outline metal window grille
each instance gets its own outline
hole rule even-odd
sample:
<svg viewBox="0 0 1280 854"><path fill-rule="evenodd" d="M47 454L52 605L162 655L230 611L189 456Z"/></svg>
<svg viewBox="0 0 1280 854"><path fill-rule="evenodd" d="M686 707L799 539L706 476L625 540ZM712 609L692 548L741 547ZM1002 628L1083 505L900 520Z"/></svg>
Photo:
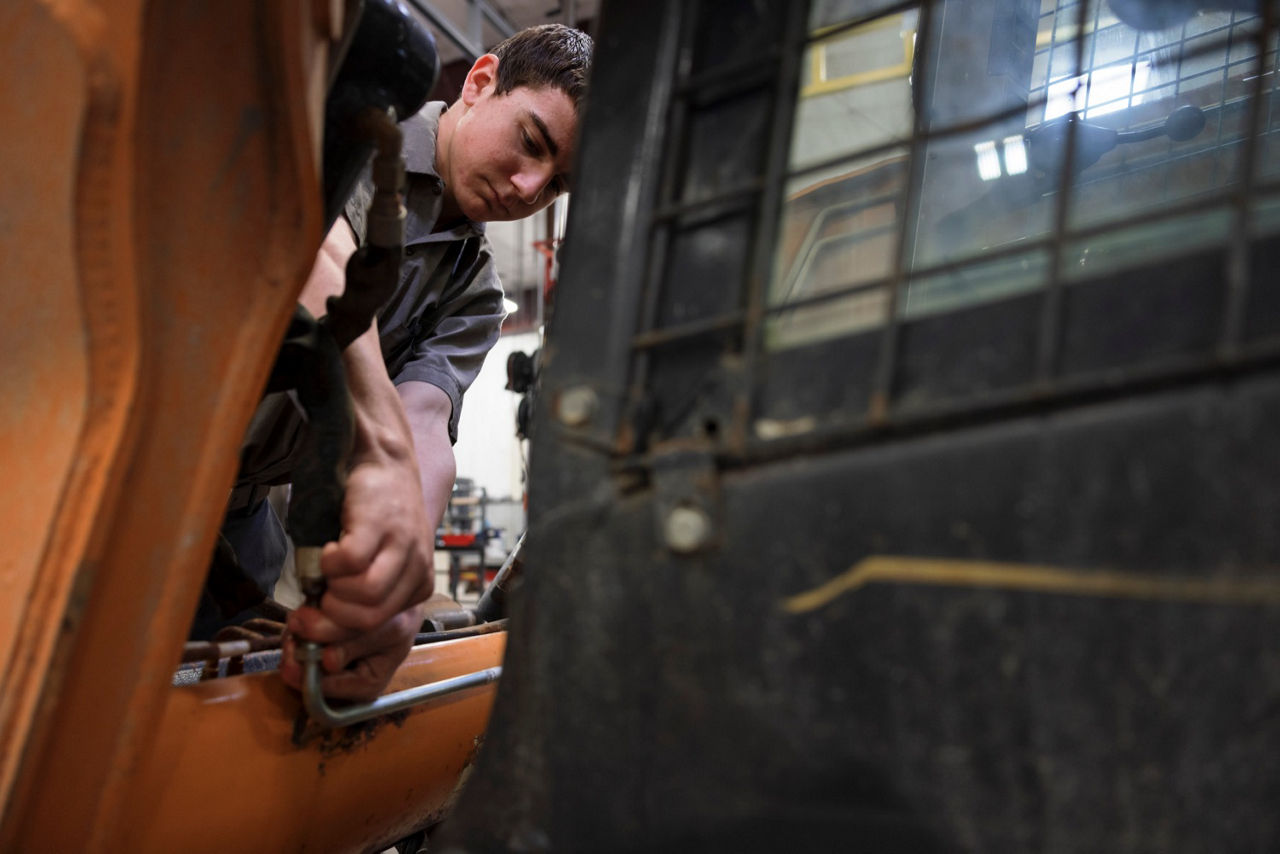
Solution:
<svg viewBox="0 0 1280 854"><path fill-rule="evenodd" d="M1254 265L1254 240L1280 229L1274 148L1275 8L1269 1L1256 11L1194 16L1173 32L1143 35L1115 19L1106 2L1043 2L1033 14L993 23L986 56L957 57L946 3L858 3L854 14L841 14L836 4L818 4L807 21L794 12L776 12L781 25L768 53L707 65L698 47L715 2L685 4L659 203L651 225L649 262L640 327L632 340L631 407L652 406L655 394L666 395L654 433L659 439L710 426L725 457L767 456L791 441L816 442L1066 395L1272 357L1275 342L1241 342ZM1064 291L1091 275L1149 265L1196 243L1223 250L1216 283L1226 293L1211 358L1155 360L1104 376L1063 375ZM915 50L909 87L903 87L904 125L839 152L796 162L790 121L807 83L805 54L859 28L880 28L891 18L910 20ZM918 318L1035 293L1031 378L1002 387L910 399L901 393L902 330ZM805 347L843 337L872 337L868 388L858 412L797 411L794 428L762 415L765 378L823 365L805 361ZM931 192L952 176L934 163L948 160L955 175L966 168L972 187L1029 174L1025 217L1015 205L1001 213L1023 230L1005 241L960 240L940 251L925 251L940 226ZM1131 146L1117 145L1089 164L1085 123L1121 133L1151 133L1176 103L1197 107L1206 127L1190 140L1151 137ZM695 296L673 300L673 289L697 290L699 282L680 279L715 242L751 247L740 265L724 272L737 288L699 305ZM784 259L782 229L797 186L832 177L851 186L849 195L823 208ZM1004 73L1000 86L941 112L931 99L961 60ZM721 148L724 164L708 161L709 139L736 120L760 151L749 170ZM813 339L778 337L777 326L803 314L845 316ZM878 263L844 275L821 255L875 245ZM994 46L1014 32L1026 54L997 60ZM1090 250L1107 257L1081 265L1077 255ZM1068 93L1075 111L1059 109ZM1184 187L1190 169L1199 183ZM1168 251L1151 250L1162 239Z"/></svg>

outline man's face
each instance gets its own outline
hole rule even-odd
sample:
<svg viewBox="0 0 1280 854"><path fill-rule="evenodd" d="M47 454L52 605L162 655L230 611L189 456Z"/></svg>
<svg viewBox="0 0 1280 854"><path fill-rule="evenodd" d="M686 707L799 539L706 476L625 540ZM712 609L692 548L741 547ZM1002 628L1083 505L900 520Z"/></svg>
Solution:
<svg viewBox="0 0 1280 854"><path fill-rule="evenodd" d="M494 95L491 82L472 101L458 123L449 143L445 180L464 216L477 222L506 221L524 218L546 207L558 195L569 190L569 169L573 161L578 119L571 99L559 89L518 87L502 95Z"/></svg>

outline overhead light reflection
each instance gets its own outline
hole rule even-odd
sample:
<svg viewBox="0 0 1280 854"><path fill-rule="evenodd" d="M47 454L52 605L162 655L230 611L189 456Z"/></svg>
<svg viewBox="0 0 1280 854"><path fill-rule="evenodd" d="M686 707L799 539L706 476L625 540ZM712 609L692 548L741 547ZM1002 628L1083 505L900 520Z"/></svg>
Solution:
<svg viewBox="0 0 1280 854"><path fill-rule="evenodd" d="M1011 176L1026 173L1028 165L1027 152L1024 138L1020 135L1006 137L1003 141L1004 165L1006 173Z"/></svg>
<svg viewBox="0 0 1280 854"><path fill-rule="evenodd" d="M509 298L504 297L503 302L504 308L507 314L514 314L519 310L519 306L516 302Z"/></svg>
<svg viewBox="0 0 1280 854"><path fill-rule="evenodd" d="M995 180L1001 176L1002 172L1000 158L994 141L984 141L974 145L974 149L977 159L977 164L980 177L985 181Z"/></svg>

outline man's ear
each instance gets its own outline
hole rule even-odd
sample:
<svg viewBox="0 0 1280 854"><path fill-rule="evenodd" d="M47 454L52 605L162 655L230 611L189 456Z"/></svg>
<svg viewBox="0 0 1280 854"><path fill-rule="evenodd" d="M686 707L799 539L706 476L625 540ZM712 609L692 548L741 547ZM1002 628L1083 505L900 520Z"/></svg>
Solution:
<svg viewBox="0 0 1280 854"><path fill-rule="evenodd" d="M460 98L466 106L471 106L484 94L491 91L496 87L499 58L493 54L484 54L477 59L469 71L465 79Z"/></svg>

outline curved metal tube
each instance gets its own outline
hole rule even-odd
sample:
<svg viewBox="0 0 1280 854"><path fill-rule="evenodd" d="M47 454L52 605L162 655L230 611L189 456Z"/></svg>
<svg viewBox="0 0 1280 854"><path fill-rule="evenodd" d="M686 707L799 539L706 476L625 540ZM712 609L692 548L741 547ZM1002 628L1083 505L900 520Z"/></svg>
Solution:
<svg viewBox="0 0 1280 854"><path fill-rule="evenodd" d="M515 562L523 546L527 532L525 530L520 536L495 576L494 580L485 590L479 601L472 610L478 619L486 624L505 614L507 589L512 579Z"/></svg>
<svg viewBox="0 0 1280 854"><path fill-rule="evenodd" d="M322 652L321 644L307 642L300 645L300 658L303 664L303 676L302 695L305 708L313 721L327 727L342 727L382 715L403 710L430 700L471 688L493 683L501 677L502 667L496 666L472 673L433 682L379 697L368 703L357 704L336 710L328 705L321 689L320 663Z"/></svg>

